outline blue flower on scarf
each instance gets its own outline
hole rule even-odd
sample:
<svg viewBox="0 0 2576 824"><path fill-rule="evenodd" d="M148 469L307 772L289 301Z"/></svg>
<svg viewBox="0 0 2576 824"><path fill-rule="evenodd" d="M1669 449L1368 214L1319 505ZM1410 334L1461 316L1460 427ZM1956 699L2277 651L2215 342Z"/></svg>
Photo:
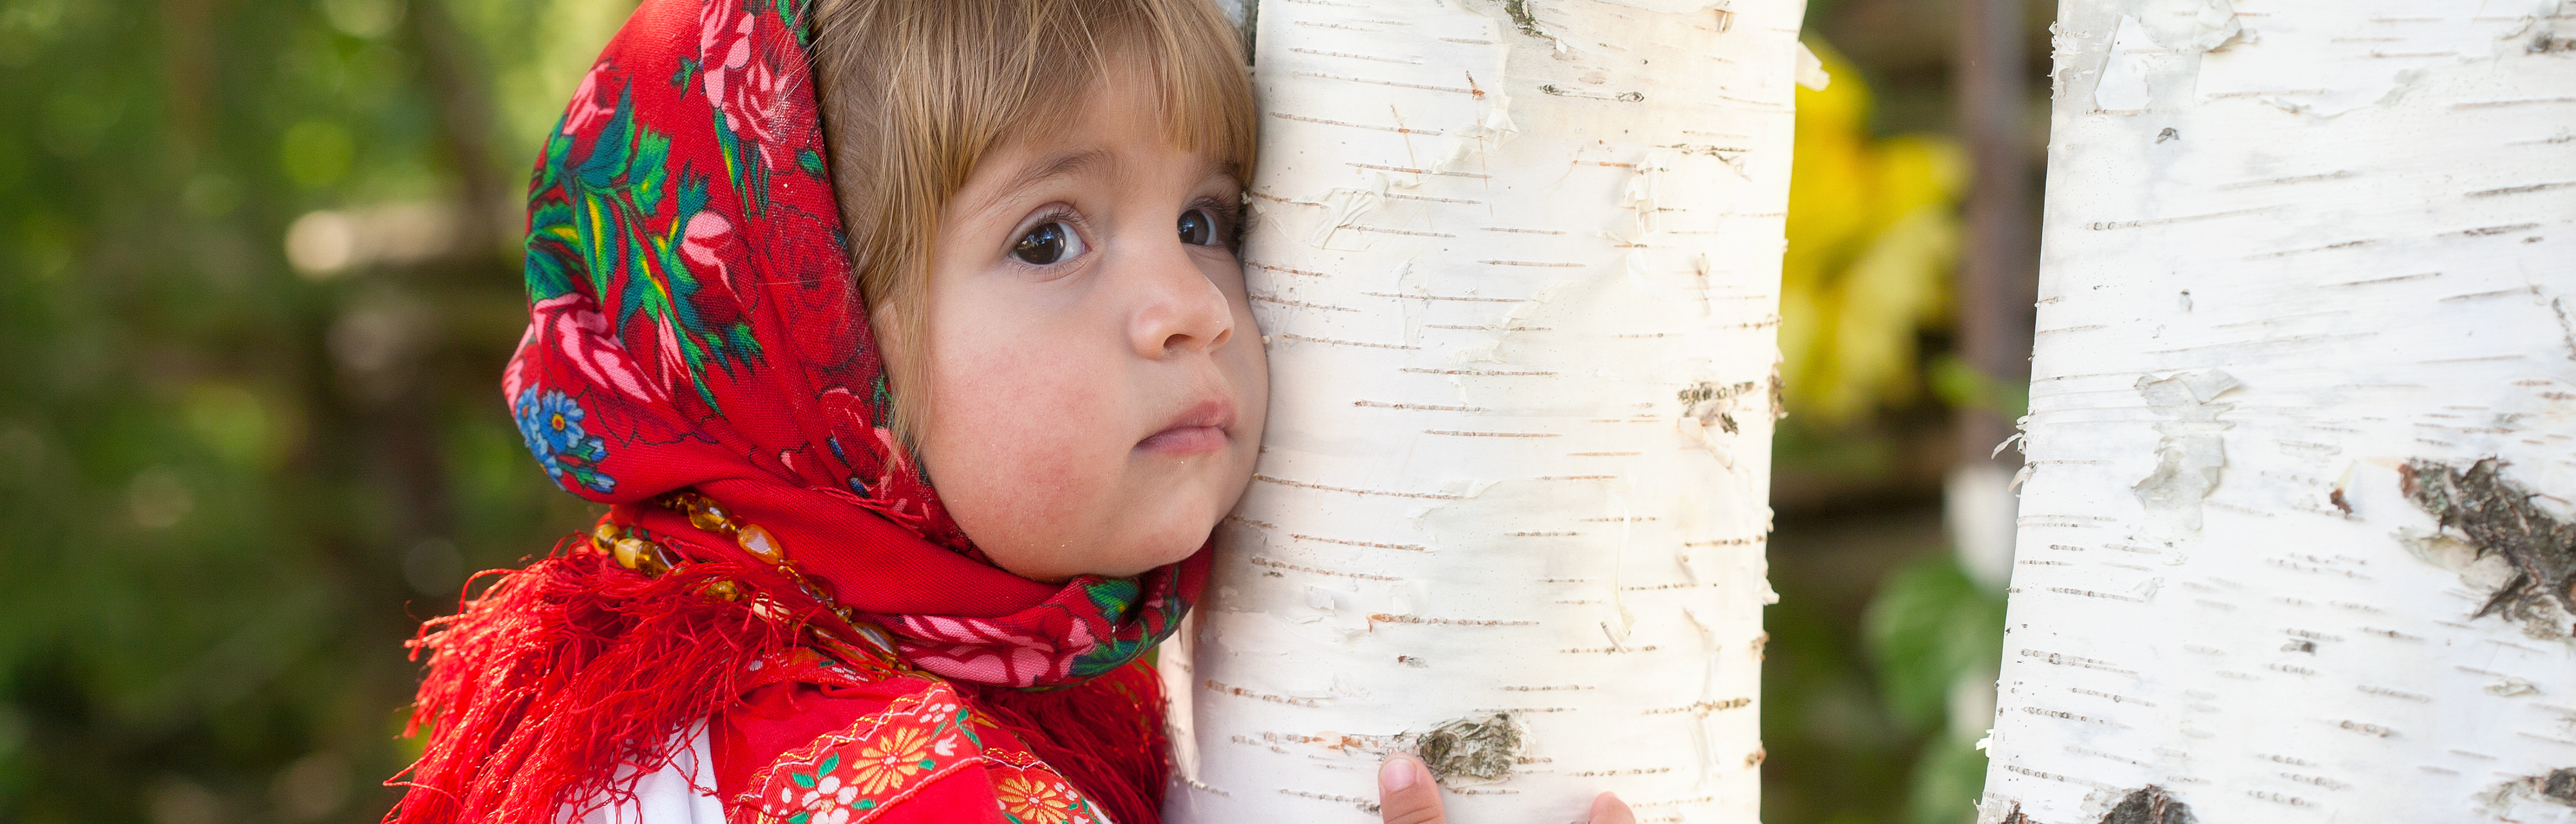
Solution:
<svg viewBox="0 0 2576 824"><path fill-rule="evenodd" d="M600 493L613 492L616 480L597 468L607 455L604 439L587 433L582 424L586 414L579 404L564 392L530 387L522 391L515 404L514 417L527 448L556 483L565 484L567 473L583 488Z"/></svg>

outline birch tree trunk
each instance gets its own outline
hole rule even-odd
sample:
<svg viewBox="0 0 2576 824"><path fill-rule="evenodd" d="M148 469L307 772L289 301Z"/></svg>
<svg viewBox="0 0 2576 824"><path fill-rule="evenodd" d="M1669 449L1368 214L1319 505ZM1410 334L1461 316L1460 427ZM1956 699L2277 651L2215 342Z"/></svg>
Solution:
<svg viewBox="0 0 2576 824"><path fill-rule="evenodd" d="M2039 322L2018 547L1984 822L2568 822L2576 812L2576 645L2569 640L2576 487L2576 47L2576 6L2536 0L2236 0L2068 0L2061 7Z"/></svg>
<svg viewBox="0 0 2576 824"><path fill-rule="evenodd" d="M1616 790L1648 820L1753 822L1758 798L1758 690L1769 442L1775 413L1776 313L1801 8L1797 0L1275 0L1258 5L1255 68L1264 132L1246 267L1271 358L1274 403L1254 488L1220 531L1220 561L1193 638L1195 669L1167 671L1189 703L1170 815L1180 822L1375 822L1375 770L1390 750L1422 751L1450 791L1452 820L1477 823L1577 821L1594 793Z"/></svg>

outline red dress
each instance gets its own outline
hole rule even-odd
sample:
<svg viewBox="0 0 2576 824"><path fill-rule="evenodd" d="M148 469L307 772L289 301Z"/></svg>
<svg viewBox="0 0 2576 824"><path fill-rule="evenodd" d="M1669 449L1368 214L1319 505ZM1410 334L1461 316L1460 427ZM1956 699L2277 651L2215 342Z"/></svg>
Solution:
<svg viewBox="0 0 2576 824"><path fill-rule="evenodd" d="M767 660L741 703L711 724L716 786L734 824L907 824L911 822L1007 822L1011 824L1094 824L1110 820L1067 781L1035 756L1020 738L969 709L949 683L924 673L899 671L874 661L842 662L809 648ZM1137 662L1100 678L1117 680L1154 679L1154 672Z"/></svg>

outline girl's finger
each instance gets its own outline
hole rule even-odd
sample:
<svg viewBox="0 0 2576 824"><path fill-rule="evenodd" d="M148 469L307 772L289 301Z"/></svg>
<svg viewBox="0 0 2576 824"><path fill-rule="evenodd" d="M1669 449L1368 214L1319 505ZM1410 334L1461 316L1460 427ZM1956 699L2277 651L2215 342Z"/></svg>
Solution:
<svg viewBox="0 0 2576 824"><path fill-rule="evenodd" d="M1446 824L1438 789L1424 765L1412 755L1396 754L1383 763L1379 774L1381 815L1384 824Z"/></svg>
<svg viewBox="0 0 2576 824"><path fill-rule="evenodd" d="M1636 824L1632 810L1613 793L1605 792L1597 796L1592 805L1588 820L1589 824Z"/></svg>

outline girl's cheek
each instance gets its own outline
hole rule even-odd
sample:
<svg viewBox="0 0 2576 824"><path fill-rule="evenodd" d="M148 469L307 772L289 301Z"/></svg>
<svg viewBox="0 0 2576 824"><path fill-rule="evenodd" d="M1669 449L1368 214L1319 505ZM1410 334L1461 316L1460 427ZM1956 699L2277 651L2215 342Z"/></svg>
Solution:
<svg viewBox="0 0 2576 824"><path fill-rule="evenodd" d="M1092 485L1108 467L1090 465L1112 456L1123 459L1125 450L1109 443L1128 427L1110 418L1117 400L1108 395L1096 364L1070 347L1049 344L1046 335L1015 336L973 354L970 377L949 396L972 410L963 416L967 431L955 433L960 442L978 444L979 462L993 463L987 476L1006 476L1022 489L1012 497L1044 495L1061 498L1064 489ZM1024 324L1020 329L1043 329L1045 324Z"/></svg>

